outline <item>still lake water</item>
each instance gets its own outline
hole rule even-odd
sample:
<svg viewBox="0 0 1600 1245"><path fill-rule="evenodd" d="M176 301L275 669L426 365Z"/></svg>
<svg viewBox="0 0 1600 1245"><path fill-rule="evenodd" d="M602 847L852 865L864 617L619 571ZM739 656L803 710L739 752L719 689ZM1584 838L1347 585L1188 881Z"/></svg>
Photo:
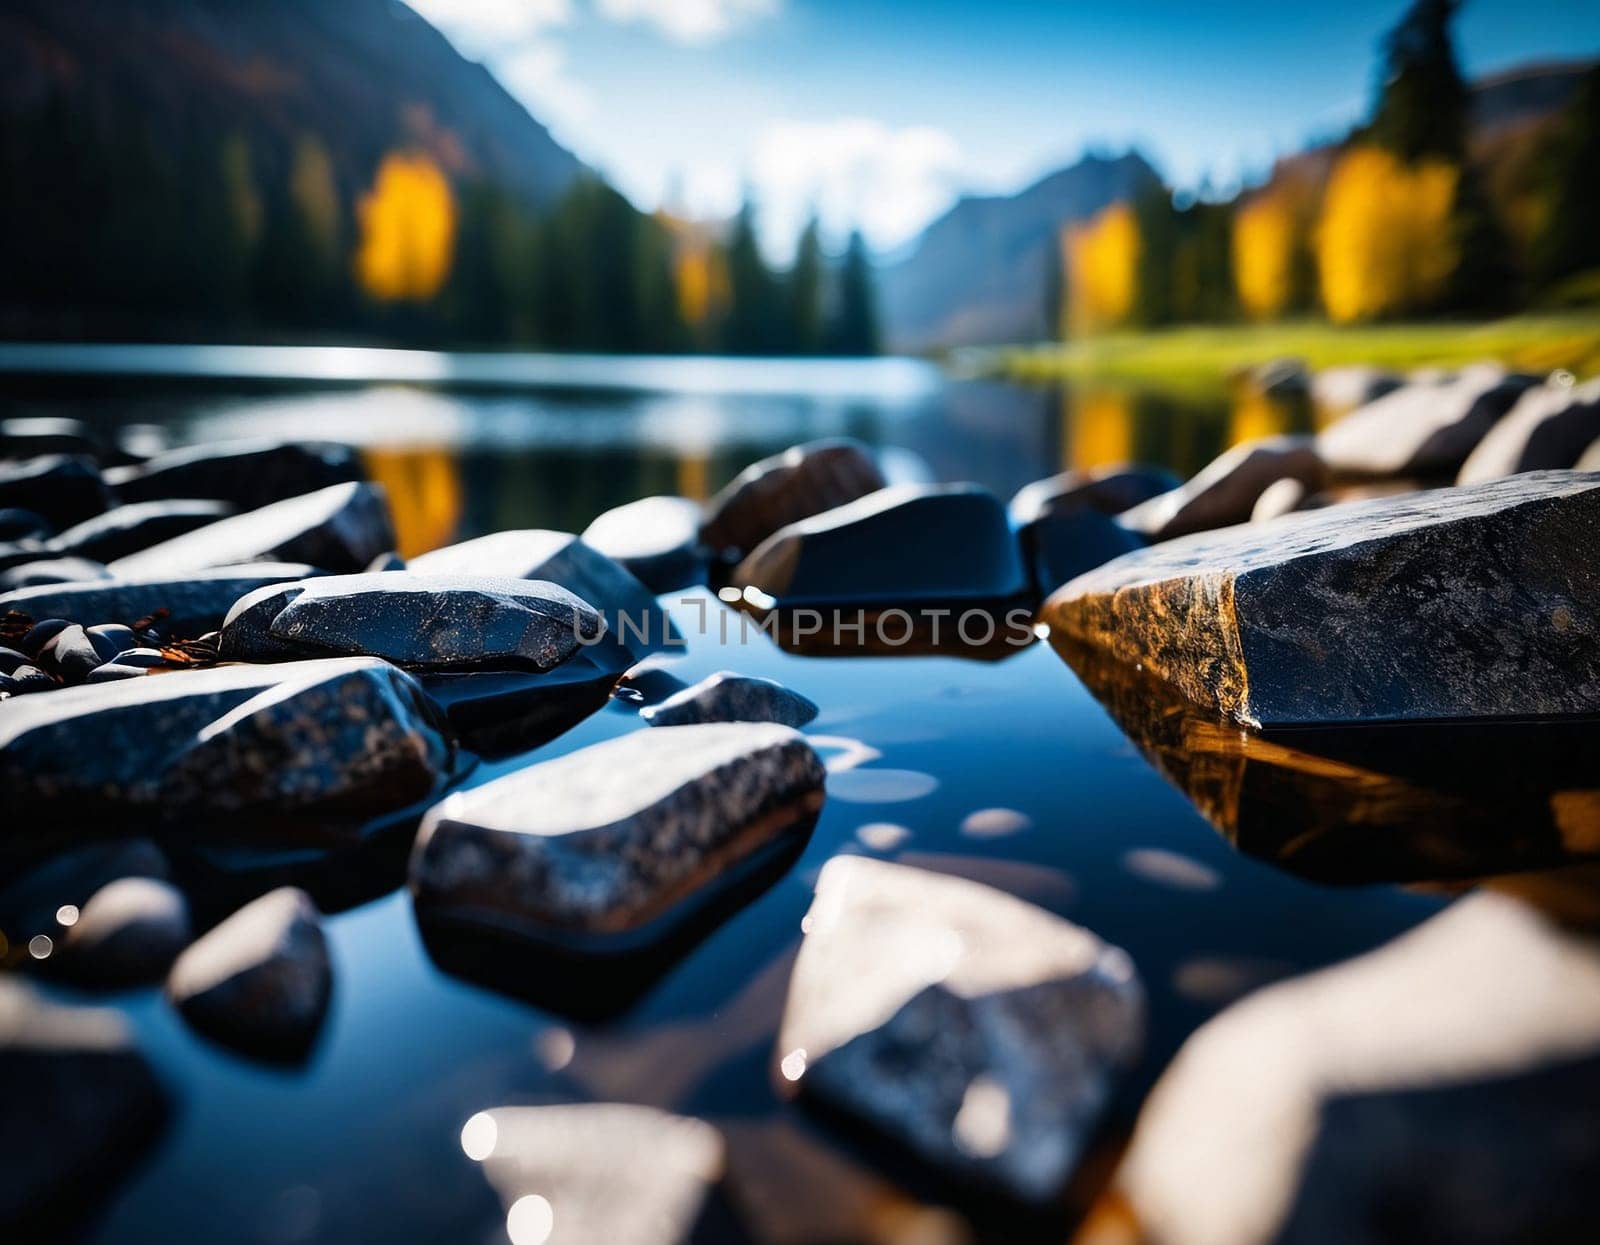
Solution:
<svg viewBox="0 0 1600 1245"><path fill-rule="evenodd" d="M88 1238L107 1242L504 1240L504 1213L458 1139L475 1111L515 1103L606 1100L643 1102L716 1121L731 1136L734 1180L755 1193L750 1218L761 1239L811 1240L848 1226L870 1240L906 1198L938 1203L953 1192L907 1182L896 1162L782 1099L772 1046L812 881L831 855L859 851L983 881L1082 923L1132 953L1151 998L1149 1045L1102 1138L1107 1150L1126 1132L1142 1092L1190 1031L1244 989L1365 951L1438 910L1441 897L1394 886L1323 887L1236 852L1143 757L1064 662L1042 643L997 663L942 657L801 657L780 651L760 632L698 635L698 611L724 608L704 592L667 598L692 642L673 672L690 681L723 667L782 680L823 707L808 733L830 761L829 797L803 856L611 1017L588 1021L442 970L426 949L397 876L372 879L381 896L327 918L336 989L324 1032L306 1064L285 1070L252 1063L193 1034L153 988L94 996L124 1010L174 1102L167 1128L88 1222ZM583 527L601 509L652 491L707 496L750 460L812 436L848 435L913 451L943 480L974 480L1001 494L1064 467L1143 457L1189 473L1235 438L1305 426L1308 415L1251 397L1066 394L948 378L923 363L584 360L357 351L0 351L0 415L75 415L144 447L263 434L353 441L393 494L405 552L509 526ZM614 702L532 755L547 758L642 726L630 707ZM972 1211L984 1236L1015 1237L983 1208ZM527 762L525 756L484 764L474 783ZM522 970L536 987L541 967L532 956Z"/></svg>

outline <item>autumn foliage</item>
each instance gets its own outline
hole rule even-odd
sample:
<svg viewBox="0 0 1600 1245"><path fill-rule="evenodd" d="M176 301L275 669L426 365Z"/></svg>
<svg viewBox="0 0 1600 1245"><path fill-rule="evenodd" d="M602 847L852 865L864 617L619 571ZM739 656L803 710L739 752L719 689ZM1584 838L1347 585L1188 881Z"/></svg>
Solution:
<svg viewBox="0 0 1600 1245"><path fill-rule="evenodd" d="M449 182L438 166L426 155L394 152L383 158L372 187L359 206L360 243L354 262L361 287L373 298L385 302L407 301L426 302L439 292L450 272L456 233L456 206Z"/></svg>
<svg viewBox="0 0 1600 1245"><path fill-rule="evenodd" d="M1129 204L1115 203L1084 224L1067 227L1063 248L1067 274L1066 318L1069 331L1074 334L1094 332L1119 326L1129 321L1137 298L1141 235L1135 212Z"/></svg>

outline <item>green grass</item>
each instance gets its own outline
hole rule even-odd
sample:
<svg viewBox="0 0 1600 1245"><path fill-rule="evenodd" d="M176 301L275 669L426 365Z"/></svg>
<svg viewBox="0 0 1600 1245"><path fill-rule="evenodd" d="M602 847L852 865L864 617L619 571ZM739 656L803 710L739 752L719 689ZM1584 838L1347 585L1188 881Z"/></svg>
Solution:
<svg viewBox="0 0 1600 1245"><path fill-rule="evenodd" d="M1565 368L1582 377L1600 373L1600 308L1579 311L1530 314L1481 323L1451 322L1405 323L1344 327L1308 321L1268 325L1192 326L1142 332L1119 332L1057 344L1003 348L966 357L963 362L981 371L1027 381L1083 380L1153 385L1165 388L1210 387L1233 373L1277 358L1301 358L1312 370L1346 364L1367 364L1399 370L1425 366L1453 366L1486 359L1537 372Z"/></svg>

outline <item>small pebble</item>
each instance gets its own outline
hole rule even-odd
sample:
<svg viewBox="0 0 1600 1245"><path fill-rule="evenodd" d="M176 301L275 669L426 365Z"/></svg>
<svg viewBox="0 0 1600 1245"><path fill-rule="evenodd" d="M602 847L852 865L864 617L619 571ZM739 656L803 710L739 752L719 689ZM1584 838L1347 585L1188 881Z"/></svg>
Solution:
<svg viewBox="0 0 1600 1245"><path fill-rule="evenodd" d="M188 904L181 891L165 881L141 877L127 877L104 885L86 902L62 939L63 968L80 978L105 985L131 985L160 979L181 951L189 945L192 936Z"/></svg>
<svg viewBox="0 0 1600 1245"><path fill-rule="evenodd" d="M142 669L152 668L164 664L166 659L160 648L136 647L120 652L105 664Z"/></svg>
<svg viewBox="0 0 1600 1245"><path fill-rule="evenodd" d="M20 642L20 649L31 656L37 656L43 647L68 627L72 625L69 620L56 618L37 621L25 634Z"/></svg>
<svg viewBox="0 0 1600 1245"><path fill-rule="evenodd" d="M85 633L103 663L111 660L121 653L140 646L138 638L130 628L120 624L103 624L87 628Z"/></svg>
<svg viewBox="0 0 1600 1245"><path fill-rule="evenodd" d="M10 677L13 685L11 689L12 694L19 695L51 690L57 686L56 681L41 669L31 665L25 665L17 668Z"/></svg>
<svg viewBox="0 0 1600 1245"><path fill-rule="evenodd" d="M82 627L74 624L64 629L54 638L53 661L58 671L69 684L81 682L106 659L97 650Z"/></svg>

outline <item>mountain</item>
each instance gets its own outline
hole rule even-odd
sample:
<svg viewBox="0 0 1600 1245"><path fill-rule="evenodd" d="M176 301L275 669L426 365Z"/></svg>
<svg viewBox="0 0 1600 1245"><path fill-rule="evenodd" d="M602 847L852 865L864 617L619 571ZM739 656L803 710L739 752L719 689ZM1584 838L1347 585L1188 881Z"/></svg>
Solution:
<svg viewBox="0 0 1600 1245"><path fill-rule="evenodd" d="M1118 157L1087 156L1071 167L1052 173L1015 196L967 196L925 229L908 257L880 268L879 300L887 343L894 350L917 351L955 345L1034 340L1046 335L1047 281L1060 228L1066 223L1088 219L1115 201L1128 199L1159 179L1144 157L1132 152Z"/></svg>

